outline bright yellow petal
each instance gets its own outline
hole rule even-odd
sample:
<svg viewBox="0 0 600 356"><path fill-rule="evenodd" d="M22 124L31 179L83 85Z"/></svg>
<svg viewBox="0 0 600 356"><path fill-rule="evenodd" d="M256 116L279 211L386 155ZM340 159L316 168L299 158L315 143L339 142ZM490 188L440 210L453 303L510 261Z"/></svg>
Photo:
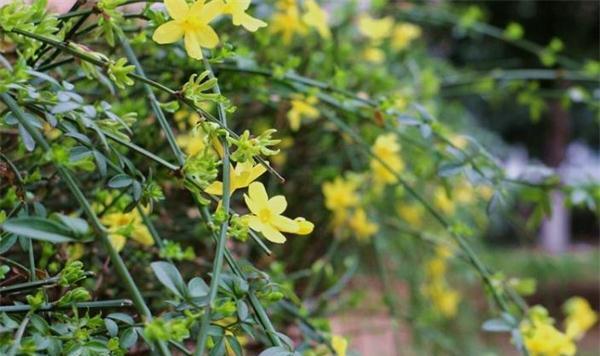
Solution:
<svg viewBox="0 0 600 356"><path fill-rule="evenodd" d="M200 3L203 0L198 0L192 7L192 13L197 16L200 21L207 24L213 20L216 17L222 14L224 9L225 5L222 0L214 0L204 4L203 6L198 6L199 10L196 10L196 4Z"/></svg>
<svg viewBox="0 0 600 356"><path fill-rule="evenodd" d="M244 200L247 206L251 213L256 214L256 215L259 214L260 210L259 206L255 203L255 201L246 194L244 194Z"/></svg>
<svg viewBox="0 0 600 356"><path fill-rule="evenodd" d="M244 13L243 13L238 16L233 16L232 20L233 24L237 26L241 25L247 30L251 32L258 30L258 28L265 27L267 26L267 23L261 20Z"/></svg>
<svg viewBox="0 0 600 356"><path fill-rule="evenodd" d="M287 207L287 202L284 196L280 195L273 197L268 201L268 205L269 209L273 214L277 214L278 215L284 212Z"/></svg>
<svg viewBox="0 0 600 356"><path fill-rule="evenodd" d="M216 32L208 25L204 25L197 28L196 33L197 40L201 47L208 48L213 48L217 46L219 42L219 38Z"/></svg>
<svg viewBox="0 0 600 356"><path fill-rule="evenodd" d="M196 35L195 34L190 32L186 32L184 37L185 47L186 51L191 58L198 59L202 59L202 51Z"/></svg>
<svg viewBox="0 0 600 356"><path fill-rule="evenodd" d="M283 232L293 233L297 233L298 232L300 228L299 224L295 221L287 217L280 215L276 215L272 218L272 222L274 226L275 227L279 230Z"/></svg>
<svg viewBox="0 0 600 356"><path fill-rule="evenodd" d="M247 222L249 227L253 230L260 232L264 229L265 225L257 216L250 215L246 215L245 217L246 221Z"/></svg>
<svg viewBox="0 0 600 356"><path fill-rule="evenodd" d="M245 186L249 185L250 183L254 181L260 176L264 173L265 173L267 169L266 168L263 164L256 164L250 169L250 173L247 178L247 182L246 182Z"/></svg>
<svg viewBox="0 0 600 356"><path fill-rule="evenodd" d="M183 31L182 27L178 25L176 21L170 21L163 24L156 29L153 35L152 39L157 43L162 44L173 43L181 39L183 35Z"/></svg>
<svg viewBox="0 0 600 356"><path fill-rule="evenodd" d="M147 227L143 225L139 225L134 228L134 229L131 235L131 238L137 242L145 246L150 246L154 245L154 240Z"/></svg>
<svg viewBox="0 0 600 356"><path fill-rule="evenodd" d="M222 195L223 189L223 183L219 181L215 181L207 187L206 187L204 191L209 194L216 195Z"/></svg>
<svg viewBox="0 0 600 356"><path fill-rule="evenodd" d="M301 217L299 217L293 220L299 225L299 229L296 233L296 234L301 235L306 235L311 233L314 229L314 224L311 222Z"/></svg>
<svg viewBox="0 0 600 356"><path fill-rule="evenodd" d="M110 234L109 233L108 238L111 244L117 251L118 252L122 250L125 245L126 241L126 240L125 236L118 234Z"/></svg>
<svg viewBox="0 0 600 356"><path fill-rule="evenodd" d="M281 244L285 242L286 240L285 236L280 232L276 229L270 225L264 224L264 228L261 231L261 232L267 240L272 241L270 242Z"/></svg>
<svg viewBox="0 0 600 356"><path fill-rule="evenodd" d="M268 201L269 199L266 190L264 186L261 182L254 182L249 185L248 192L249 197L250 197L257 209L256 215L262 209L268 208Z"/></svg>
<svg viewBox="0 0 600 356"><path fill-rule="evenodd" d="M165 0L164 3L167 10L169 14L173 19L177 20L181 20L185 18L189 10L189 7L185 1L186 0ZM202 0L197 1L202 3Z"/></svg>

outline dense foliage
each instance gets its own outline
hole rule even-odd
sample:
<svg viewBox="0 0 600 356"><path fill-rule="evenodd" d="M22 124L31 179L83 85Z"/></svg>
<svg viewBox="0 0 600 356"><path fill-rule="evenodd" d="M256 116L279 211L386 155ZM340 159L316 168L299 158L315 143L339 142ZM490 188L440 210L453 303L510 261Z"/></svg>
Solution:
<svg viewBox="0 0 600 356"><path fill-rule="evenodd" d="M561 326L542 305L528 306L523 298L535 290L535 280L514 278L492 268L481 255L481 241L493 216L512 219L511 207L523 202L532 210L523 229L534 230L549 211L551 191L564 191L569 203L599 213L600 187L595 183L566 184L548 167L533 164L519 176L509 176L495 154L502 153L502 143L473 123L464 104L439 93L445 85L477 93L496 106L510 101L526 109L534 121L549 109L539 80L566 81L558 98L562 106L598 116L597 84L600 62L569 59L559 37L542 46L526 40L522 26L514 22L502 29L487 25L481 8L441 5L433 7L372 1L368 8L355 2L213 0L149 2L117 0L62 2L35 1L28 5L19 0L0 7L0 223L1 354L120 355L130 353L237 355L347 354L348 339L332 332L327 316L365 301L342 291L357 270L375 271L383 286L383 303L398 325L410 326L413 350L446 354L479 354L490 347L474 341L481 331L504 333L517 350L530 355L573 355L583 334L596 323L596 314L585 299L573 296L564 306L565 320ZM538 57L541 69L515 70L502 68L486 73L455 67L428 48L427 27L449 27L461 39L484 36L516 46ZM474 283L480 286L475 293L487 302L486 320L481 326L468 299ZM396 293L395 279L407 285L406 296Z"/></svg>

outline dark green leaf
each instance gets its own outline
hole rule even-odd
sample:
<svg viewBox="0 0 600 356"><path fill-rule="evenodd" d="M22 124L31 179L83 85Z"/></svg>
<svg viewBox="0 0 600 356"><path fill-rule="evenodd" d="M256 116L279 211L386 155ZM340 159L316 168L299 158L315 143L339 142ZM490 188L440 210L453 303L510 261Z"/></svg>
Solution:
<svg viewBox="0 0 600 356"><path fill-rule="evenodd" d="M179 272L175 266L167 262L160 261L151 263L151 266L154 272L154 273L161 283L175 294L181 298L187 295L187 288Z"/></svg>

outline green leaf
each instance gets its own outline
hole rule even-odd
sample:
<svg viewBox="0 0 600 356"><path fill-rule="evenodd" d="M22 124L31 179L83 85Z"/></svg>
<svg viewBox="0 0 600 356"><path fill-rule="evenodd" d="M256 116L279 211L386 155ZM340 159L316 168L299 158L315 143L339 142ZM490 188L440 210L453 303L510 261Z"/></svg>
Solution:
<svg viewBox="0 0 600 356"><path fill-rule="evenodd" d="M486 321L482 324L482 328L484 331L493 332L508 332L512 330L512 326L508 324L506 320L502 319L491 319Z"/></svg>
<svg viewBox="0 0 600 356"><path fill-rule="evenodd" d="M120 346L125 349L128 349L133 346L137 342L138 336L137 332L133 328L129 328L124 330L120 337Z"/></svg>
<svg viewBox="0 0 600 356"><path fill-rule="evenodd" d="M294 353L282 347L277 346L275 347L271 347L263 351L258 355L260 356L292 356L295 354Z"/></svg>
<svg viewBox="0 0 600 356"><path fill-rule="evenodd" d="M14 234L20 236L37 240L45 241L53 243L57 243L75 241L70 237L71 231L65 227L51 220L37 217L21 217L7 220L1 226L3 230Z"/></svg>
<svg viewBox="0 0 600 356"><path fill-rule="evenodd" d="M151 266L155 275L161 283L175 294L181 298L187 295L187 288L179 272L176 267L172 264L167 262L160 261L151 263Z"/></svg>
<svg viewBox="0 0 600 356"><path fill-rule="evenodd" d="M133 179L127 175L125 174L119 174L114 176L108 181L108 186L112 188L121 188L126 187L132 184L133 183Z"/></svg>
<svg viewBox="0 0 600 356"><path fill-rule="evenodd" d="M105 321L104 322L105 326L110 336L113 337L117 336L118 332L118 328L119 329L117 324L114 320L107 318L103 320Z"/></svg>
<svg viewBox="0 0 600 356"><path fill-rule="evenodd" d="M199 277L195 277L188 282L188 287L189 293L191 297L201 297L207 295L209 292L209 287L203 279Z"/></svg>
<svg viewBox="0 0 600 356"><path fill-rule="evenodd" d="M51 215L57 219L66 226L76 235L84 235L88 233L89 229L89 225L85 220L80 218L67 216L59 213Z"/></svg>

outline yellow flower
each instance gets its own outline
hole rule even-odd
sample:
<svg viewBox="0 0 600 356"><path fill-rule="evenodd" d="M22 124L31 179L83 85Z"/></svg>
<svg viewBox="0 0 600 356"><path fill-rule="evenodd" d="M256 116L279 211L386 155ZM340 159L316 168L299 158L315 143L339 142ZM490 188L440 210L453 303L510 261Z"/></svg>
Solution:
<svg viewBox="0 0 600 356"><path fill-rule="evenodd" d="M325 204L328 209L332 211L353 207L357 205L359 201L358 193L357 195L356 191L358 187L355 181L347 180L341 177L337 177L333 182L325 182L322 187L322 190L325 197Z"/></svg>
<svg viewBox="0 0 600 356"><path fill-rule="evenodd" d="M366 212L361 208L355 210L354 214L350 217L349 224L350 228L352 229L358 240L363 241L370 237L378 231L378 225L368 220Z"/></svg>
<svg viewBox="0 0 600 356"><path fill-rule="evenodd" d="M363 50L362 56L366 61L377 64L383 63L385 60L385 52L379 48L374 46L372 46Z"/></svg>
<svg viewBox="0 0 600 356"><path fill-rule="evenodd" d="M360 33L367 37L375 42L379 42L384 39L390 36L392 28L394 24L392 17L387 17L380 19L375 19L367 15L361 15L358 20L358 26Z"/></svg>
<svg viewBox="0 0 600 356"><path fill-rule="evenodd" d="M445 214L449 215L453 214L455 210L455 206L453 201L449 198L444 188L442 187L437 187L434 192L433 202L435 206L439 209Z"/></svg>
<svg viewBox="0 0 600 356"><path fill-rule="evenodd" d="M266 27L268 25L263 21L255 18L247 14L246 11L250 6L251 0L225 0L225 4L222 11L227 14L231 14L232 18L232 21L235 26L243 26L247 31L253 32L262 27Z"/></svg>
<svg viewBox="0 0 600 356"><path fill-rule="evenodd" d="M458 202L465 204L469 204L474 202L475 198L475 192L474 188L466 182L461 182L457 187L456 185L453 195Z"/></svg>
<svg viewBox="0 0 600 356"><path fill-rule="evenodd" d="M372 148L372 153L379 159L372 159L370 163L370 167L373 172L375 184L391 184L396 182L397 178L393 172L397 173L404 169L404 163L399 155L400 147L395 134L392 133L388 134L380 135L376 140ZM381 159L384 163L380 162Z"/></svg>
<svg viewBox="0 0 600 356"><path fill-rule="evenodd" d="M301 219L293 220L285 216L281 215L287 207L287 202L284 196L280 195L269 198L263 184L259 182L254 182L249 185L248 194L244 194L244 199L251 214L245 216L249 226L253 230L262 233L267 240L276 243L283 243L287 240L281 232L300 234L310 233L313 228L308 228L307 221Z"/></svg>
<svg viewBox="0 0 600 356"><path fill-rule="evenodd" d="M205 143L203 138L198 135L190 134L192 135L181 135L177 136L176 141L177 143L189 157L197 154L201 152L205 147Z"/></svg>
<svg viewBox="0 0 600 356"><path fill-rule="evenodd" d="M401 219L414 228L418 228L422 227L423 223L423 219L424 209L421 205L412 203L410 204L402 203L397 207L397 211Z"/></svg>
<svg viewBox="0 0 600 356"><path fill-rule="evenodd" d="M299 128L302 120L305 119L313 120L319 117L320 113L318 109L314 105L318 104L318 99L313 96L309 96L305 98L298 96L291 100L292 108L288 111L287 116L290 123L290 126L293 131L297 131Z"/></svg>
<svg viewBox="0 0 600 356"><path fill-rule="evenodd" d="M204 0L199 0L195 2L190 6L183 0L165 0L165 5L169 14L174 19L163 24L157 28L152 37L154 41L160 44L174 43L184 37L185 48L189 56L195 59L202 59L202 48L215 48L219 41L218 34L208 25L213 19L222 13L224 3L220 0L214 0L205 4Z"/></svg>
<svg viewBox="0 0 600 356"><path fill-rule="evenodd" d="M235 167L231 166L230 171L230 194L233 194L234 191L248 186L266 171L266 168L261 164L255 164L249 160L245 162L237 163ZM205 192L214 195L222 195L223 187L223 183L219 181L215 181L205 189Z"/></svg>
<svg viewBox="0 0 600 356"><path fill-rule="evenodd" d="M285 44L289 44L296 33L301 35L306 33L306 26L302 21L295 0L281 0L277 3L278 11L273 16L269 27L272 34L281 33Z"/></svg>
<svg viewBox="0 0 600 356"><path fill-rule="evenodd" d="M434 258L425 263L425 269L428 277L433 279L438 278L442 278L445 274L447 269L446 268L446 261L443 259L438 258Z"/></svg>
<svg viewBox="0 0 600 356"><path fill-rule="evenodd" d="M566 335L575 340L581 339L589 328L595 325L598 319L598 315L590 306L590 305L586 299L579 297L572 297L563 304L563 309L567 315L564 324Z"/></svg>
<svg viewBox="0 0 600 356"><path fill-rule="evenodd" d="M102 224L107 227L109 234L108 236L114 248L118 251L122 250L128 237L145 246L150 246L154 244L154 241L147 227L144 225L141 217L137 210L134 210L128 213L112 213L104 215L101 219Z"/></svg>
<svg viewBox="0 0 600 356"><path fill-rule="evenodd" d="M305 3L307 10L303 16L302 15L302 20L308 25L315 28L322 38L329 39L331 36L331 32L328 26L328 14L319 6L315 0L307 0Z"/></svg>
<svg viewBox="0 0 600 356"><path fill-rule="evenodd" d="M202 121L202 119L198 113L188 111L183 109L176 112L173 116L173 118L179 130L184 130L190 127L194 127L197 123Z"/></svg>
<svg viewBox="0 0 600 356"><path fill-rule="evenodd" d="M412 24L406 23L402 23L395 26L392 35L391 43L391 47L396 51L400 51L405 49L410 43L412 41L417 38L421 35L421 31L420 27Z"/></svg>
<svg viewBox="0 0 600 356"><path fill-rule="evenodd" d="M455 290L448 287L444 284L438 282L433 284L429 286L428 290L428 294L432 302L436 308L443 316L447 318L453 318L456 314L458 305L460 301L460 297L459 293Z"/></svg>
<svg viewBox="0 0 600 356"><path fill-rule="evenodd" d="M553 319L548 316L546 309L540 306L535 306L529 310L528 319L524 319L520 324L520 329L524 342L530 356L571 356L576 354L576 347L571 338L566 335L555 328Z"/></svg>
<svg viewBox="0 0 600 356"><path fill-rule="evenodd" d="M337 356L346 356L348 341L344 337L337 335L333 335L331 339L331 345Z"/></svg>

